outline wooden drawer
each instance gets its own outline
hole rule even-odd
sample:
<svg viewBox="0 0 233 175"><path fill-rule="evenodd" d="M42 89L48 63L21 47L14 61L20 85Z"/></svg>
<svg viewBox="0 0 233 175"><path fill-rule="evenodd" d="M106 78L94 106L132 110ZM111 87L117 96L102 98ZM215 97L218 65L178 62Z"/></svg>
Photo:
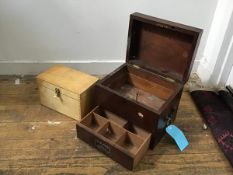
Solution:
<svg viewBox="0 0 233 175"><path fill-rule="evenodd" d="M143 156L146 152L149 146L151 134L138 127L132 125L122 118L110 112L100 108L101 107L97 107L94 109L77 124L77 136L81 139L105 154L125 167L132 170L139 162Z"/></svg>

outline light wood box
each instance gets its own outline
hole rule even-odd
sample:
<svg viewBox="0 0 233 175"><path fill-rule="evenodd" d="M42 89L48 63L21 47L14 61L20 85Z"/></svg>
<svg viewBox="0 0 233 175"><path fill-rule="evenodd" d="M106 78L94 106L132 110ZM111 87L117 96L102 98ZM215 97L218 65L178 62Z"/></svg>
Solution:
<svg viewBox="0 0 233 175"><path fill-rule="evenodd" d="M41 104L57 111L79 121L82 117L86 115L93 107L91 98L92 94L92 87L98 79L98 78L62 65L57 65L50 68L37 76L37 81L39 89L40 97Z"/></svg>

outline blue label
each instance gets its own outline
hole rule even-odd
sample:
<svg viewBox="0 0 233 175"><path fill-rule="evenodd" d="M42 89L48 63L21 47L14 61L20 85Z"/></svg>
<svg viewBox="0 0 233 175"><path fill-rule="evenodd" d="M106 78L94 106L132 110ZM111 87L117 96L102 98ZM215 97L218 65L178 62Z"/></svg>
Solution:
<svg viewBox="0 0 233 175"><path fill-rule="evenodd" d="M177 127L174 125L170 125L166 127L166 131L175 141L180 150L183 151L189 144L189 143L182 131Z"/></svg>

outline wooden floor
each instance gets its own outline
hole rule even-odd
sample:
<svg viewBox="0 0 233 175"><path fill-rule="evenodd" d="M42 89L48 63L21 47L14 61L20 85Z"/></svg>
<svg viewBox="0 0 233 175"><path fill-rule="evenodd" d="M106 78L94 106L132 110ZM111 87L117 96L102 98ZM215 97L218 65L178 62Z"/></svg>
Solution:
<svg viewBox="0 0 233 175"><path fill-rule="evenodd" d="M132 172L127 170L101 153L76 138L75 121L47 108L40 105L38 93L34 77L22 77L20 85L15 85L15 76L0 76L0 175L11 174L28 174L32 175L43 174L66 174L70 175L77 174L132 174ZM233 174L233 170L221 151L218 147L209 130L205 131L202 128L202 120L188 93L184 91L177 116L176 125L184 131L190 143L189 147L183 152L180 152L172 140L166 135L157 147L153 150L148 151L146 155L135 169L134 174L152 174L173 175L177 174L192 175L192 174L199 175L207 174L216 175L225 174L223 175Z"/></svg>

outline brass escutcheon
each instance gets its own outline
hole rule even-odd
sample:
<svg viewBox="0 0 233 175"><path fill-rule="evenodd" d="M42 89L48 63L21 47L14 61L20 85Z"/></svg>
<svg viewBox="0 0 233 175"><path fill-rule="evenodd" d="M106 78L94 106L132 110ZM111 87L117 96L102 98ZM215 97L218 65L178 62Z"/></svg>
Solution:
<svg viewBox="0 0 233 175"><path fill-rule="evenodd" d="M57 88L55 88L55 93L54 97L60 97L61 94L59 89Z"/></svg>

